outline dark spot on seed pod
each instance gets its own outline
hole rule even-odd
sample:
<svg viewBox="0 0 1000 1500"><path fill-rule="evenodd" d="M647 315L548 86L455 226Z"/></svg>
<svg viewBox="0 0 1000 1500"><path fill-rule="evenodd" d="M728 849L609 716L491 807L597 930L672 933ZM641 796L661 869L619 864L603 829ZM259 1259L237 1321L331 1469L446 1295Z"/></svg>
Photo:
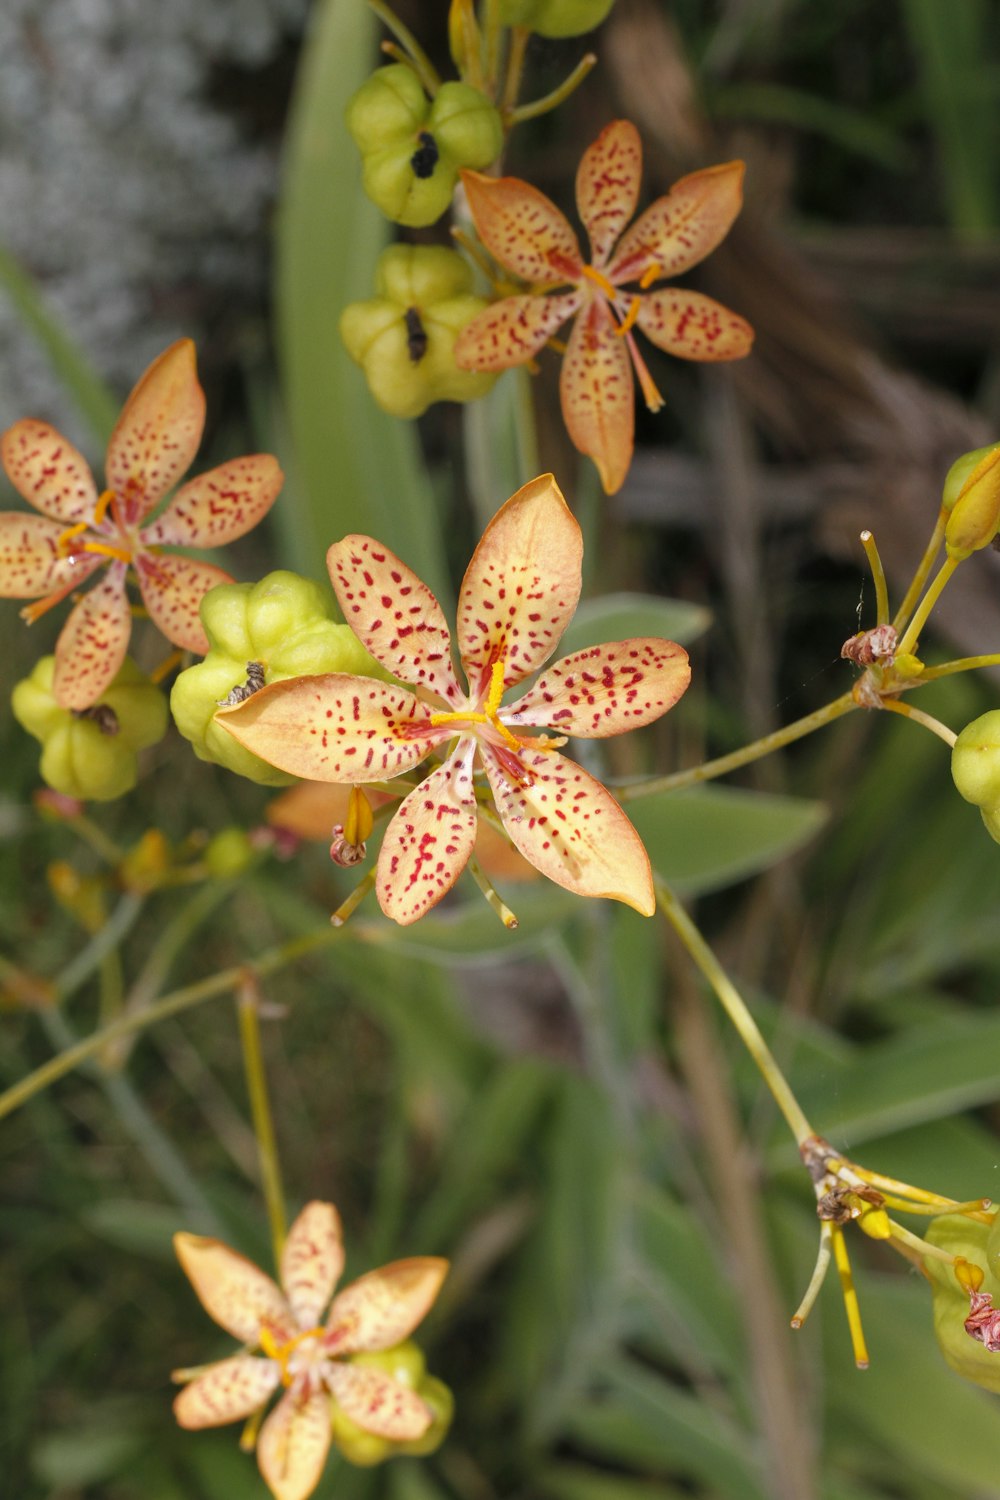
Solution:
<svg viewBox="0 0 1000 1500"><path fill-rule="evenodd" d="M428 345L428 336L423 325L417 308L411 307L405 310L405 320L407 332L407 347L410 359L415 364L420 362L426 354Z"/></svg>
<svg viewBox="0 0 1000 1500"><path fill-rule="evenodd" d="M433 135L423 130L418 137L420 145L411 158L410 163L415 175L419 179L426 179L431 176L439 159L439 151Z"/></svg>

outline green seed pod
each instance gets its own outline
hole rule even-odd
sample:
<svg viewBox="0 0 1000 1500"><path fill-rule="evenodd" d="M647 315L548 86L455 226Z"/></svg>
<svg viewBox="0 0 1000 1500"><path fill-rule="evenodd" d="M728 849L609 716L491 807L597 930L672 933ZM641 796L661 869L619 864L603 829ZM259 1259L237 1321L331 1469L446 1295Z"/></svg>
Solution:
<svg viewBox="0 0 1000 1500"><path fill-rule="evenodd" d="M83 711L62 709L51 694L56 658L46 655L36 665L30 676L16 685L11 699L14 716L43 746L40 767L41 778L58 793L86 800L112 800L131 790L136 784L138 768L137 752L161 740L167 725L166 697L128 657L98 703Z"/></svg>
<svg viewBox="0 0 1000 1500"><path fill-rule="evenodd" d="M964 1322L970 1311L969 1295L960 1284L952 1267L935 1256L923 1259L923 1268L931 1284L936 1338L946 1361L960 1376L991 1391L1000 1392L1000 1361L965 1331ZM1000 1282L996 1274L996 1256L989 1253L990 1226L974 1222L963 1215L945 1215L933 1219L926 1235L928 1242L985 1269L982 1291L991 1295L996 1306L1000 1306Z"/></svg>
<svg viewBox="0 0 1000 1500"><path fill-rule="evenodd" d="M942 504L945 509L951 511L959 495L976 468L986 457L995 452L1000 445L991 444L962 455L952 463L945 478L942 497Z"/></svg>
<svg viewBox="0 0 1000 1500"><path fill-rule="evenodd" d="M421 415L432 402L447 400L465 402L486 395L497 376L459 369L453 358L454 344L460 332L489 304L472 293L472 271L464 259L450 248L394 244L380 255L376 275L377 297L349 305L342 314L340 330L348 354L362 367L374 399L387 413L408 419Z"/></svg>
<svg viewBox="0 0 1000 1500"><path fill-rule="evenodd" d="M386 678L386 674L363 648L348 625L333 621L333 603L317 583L280 569L254 584L223 584L204 595L199 612L211 647L203 661L180 673L174 684L169 704L179 731L191 742L199 758L219 764L262 785L286 785L296 779L279 771L245 749L213 719L222 701L239 702L258 688L289 677L339 672Z"/></svg>
<svg viewBox="0 0 1000 1500"><path fill-rule="evenodd" d="M204 851L204 863L212 877L219 879L232 878L242 873L255 859L255 850L245 830L235 827L230 827L222 830L210 840Z"/></svg>
<svg viewBox="0 0 1000 1500"><path fill-rule="evenodd" d="M984 807L980 809L983 822L989 834L996 842L1000 843L1000 804L990 807Z"/></svg>
<svg viewBox="0 0 1000 1500"><path fill-rule="evenodd" d="M425 1375L418 1387L418 1393L434 1414L432 1424L421 1438L395 1445L399 1453L414 1456L426 1456L436 1451L445 1439L450 1428L454 1413L454 1396L449 1387L442 1381L431 1375Z"/></svg>
<svg viewBox="0 0 1000 1500"><path fill-rule="evenodd" d="M1000 528L1000 443L983 450L959 489L951 506L945 530L946 551L951 558L961 560L991 543ZM971 454L956 462L960 464L978 456ZM949 481L956 468L954 464L948 476ZM945 496L950 492L946 479Z"/></svg>
<svg viewBox="0 0 1000 1500"><path fill-rule="evenodd" d="M952 750L951 769L956 788L964 799L983 809L991 809L995 817L1000 801L1000 710L992 710L972 721L961 731Z"/></svg>
<svg viewBox="0 0 1000 1500"><path fill-rule="evenodd" d="M483 168L496 158L502 146L503 130L499 113L482 93L461 82L444 83L431 103L414 73L405 65L394 65L377 70L354 96L347 108L347 125L362 155L364 188L370 199L392 220L413 228L434 223L449 209L460 167Z"/></svg>
<svg viewBox="0 0 1000 1500"><path fill-rule="evenodd" d="M606 18L615 0L500 0L500 15L503 25L526 26L546 38L564 38L592 30Z"/></svg>

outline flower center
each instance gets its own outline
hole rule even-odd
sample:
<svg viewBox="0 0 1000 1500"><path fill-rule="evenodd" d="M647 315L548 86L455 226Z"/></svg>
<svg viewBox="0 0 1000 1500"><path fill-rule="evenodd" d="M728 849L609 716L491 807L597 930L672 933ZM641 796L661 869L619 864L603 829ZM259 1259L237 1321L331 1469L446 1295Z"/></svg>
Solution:
<svg viewBox="0 0 1000 1500"><path fill-rule="evenodd" d="M499 718L499 710L504 689L505 659L501 658L492 665L489 692L480 710L447 711L431 715L430 722L435 727L450 723L468 723L490 725L497 730L506 743L516 750L521 747L521 743Z"/></svg>
<svg viewBox="0 0 1000 1500"><path fill-rule="evenodd" d="M128 563L132 562L132 550L125 547L118 547L96 539L88 538L75 548L73 544L76 538L82 534L88 532L91 526L100 526L109 508L113 506L116 497L114 490L108 489L101 494L96 503L92 519L88 521L82 521L68 528L60 534L57 543L58 551L65 556L75 552L90 552Z"/></svg>
<svg viewBox="0 0 1000 1500"><path fill-rule="evenodd" d="M282 1384L289 1388L300 1370L290 1367L290 1362L298 1349L309 1341L315 1341L325 1333L325 1328L317 1326L304 1331L290 1339L280 1343L267 1325L261 1325L259 1340L260 1346L268 1356L279 1364ZM307 1359L305 1363L313 1363Z"/></svg>

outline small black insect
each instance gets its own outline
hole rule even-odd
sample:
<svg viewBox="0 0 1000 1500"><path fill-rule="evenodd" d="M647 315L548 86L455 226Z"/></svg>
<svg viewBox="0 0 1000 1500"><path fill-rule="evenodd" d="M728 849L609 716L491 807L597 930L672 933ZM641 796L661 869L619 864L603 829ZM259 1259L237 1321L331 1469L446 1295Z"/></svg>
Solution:
<svg viewBox="0 0 1000 1500"><path fill-rule="evenodd" d="M246 665L246 683L235 685L223 700L217 700L220 707L235 706L245 701L265 686L265 668L263 663L256 661L249 661Z"/></svg>
<svg viewBox="0 0 1000 1500"><path fill-rule="evenodd" d="M405 319L407 334L407 347L410 359L415 364L420 362L426 354L428 345L428 337L416 307L406 308Z"/></svg>
<svg viewBox="0 0 1000 1500"><path fill-rule="evenodd" d="M73 717L92 721L96 724L101 734L109 737L119 734L120 724L116 711L108 704L96 704L82 710L72 710Z"/></svg>
<svg viewBox="0 0 1000 1500"><path fill-rule="evenodd" d="M417 179L426 179L431 176L439 159L439 151L433 135L426 131L421 131L418 137L420 144L418 148L411 157L410 164Z"/></svg>

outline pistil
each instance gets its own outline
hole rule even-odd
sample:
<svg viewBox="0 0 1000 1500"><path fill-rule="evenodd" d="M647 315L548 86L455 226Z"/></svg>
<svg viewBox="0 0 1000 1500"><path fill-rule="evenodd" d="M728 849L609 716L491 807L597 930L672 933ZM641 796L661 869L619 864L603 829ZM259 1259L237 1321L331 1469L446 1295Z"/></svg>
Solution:
<svg viewBox="0 0 1000 1500"><path fill-rule="evenodd" d="M280 1345L267 1325L262 1325L259 1336L259 1345L269 1357L277 1362L281 1368L281 1379L284 1386L289 1387L294 1378L288 1369L288 1362L295 1349L308 1339L322 1336L325 1330L322 1326L317 1326L304 1331Z"/></svg>

